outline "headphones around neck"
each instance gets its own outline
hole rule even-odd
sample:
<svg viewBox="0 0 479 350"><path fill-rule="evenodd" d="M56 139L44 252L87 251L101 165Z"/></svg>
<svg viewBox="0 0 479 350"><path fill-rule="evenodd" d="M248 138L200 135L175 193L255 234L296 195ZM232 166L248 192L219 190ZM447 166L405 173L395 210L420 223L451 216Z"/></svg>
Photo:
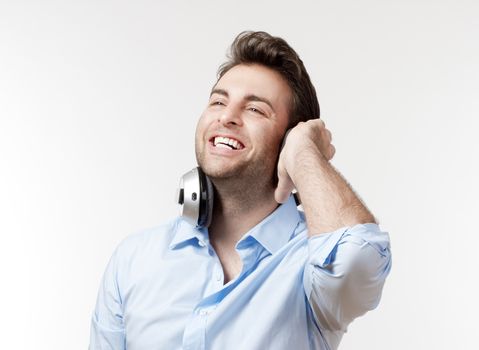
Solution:
<svg viewBox="0 0 479 350"><path fill-rule="evenodd" d="M181 205L180 215L190 223L197 227L208 227L211 222L213 206L214 193L213 186L210 179L206 176L200 167L196 167L183 175L180 179L179 188L177 192L177 203Z"/></svg>
<svg viewBox="0 0 479 350"><path fill-rule="evenodd" d="M214 198L214 192L212 182L200 167L195 167L180 178L179 188L176 195L177 203L181 206L180 215L191 224L198 228L206 228L210 225L212 217ZM297 192L293 192L294 197L297 207L301 204L299 196Z"/></svg>

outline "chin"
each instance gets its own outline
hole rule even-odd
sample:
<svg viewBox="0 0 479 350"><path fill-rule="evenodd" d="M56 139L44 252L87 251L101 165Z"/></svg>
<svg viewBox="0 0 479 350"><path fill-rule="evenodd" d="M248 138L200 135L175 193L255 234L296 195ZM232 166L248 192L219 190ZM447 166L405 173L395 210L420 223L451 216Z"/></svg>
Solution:
<svg viewBox="0 0 479 350"><path fill-rule="evenodd" d="M224 179L240 175L244 169L248 165L243 163L235 161L223 159L216 159L213 157L209 157L203 153L204 154L197 154L197 162L198 164L206 175L212 178Z"/></svg>
<svg viewBox="0 0 479 350"><path fill-rule="evenodd" d="M213 164L200 164L200 166L206 175L212 178L217 179L226 179L235 177L236 178L240 175L242 171L242 167L236 166L226 166L219 164L211 165Z"/></svg>

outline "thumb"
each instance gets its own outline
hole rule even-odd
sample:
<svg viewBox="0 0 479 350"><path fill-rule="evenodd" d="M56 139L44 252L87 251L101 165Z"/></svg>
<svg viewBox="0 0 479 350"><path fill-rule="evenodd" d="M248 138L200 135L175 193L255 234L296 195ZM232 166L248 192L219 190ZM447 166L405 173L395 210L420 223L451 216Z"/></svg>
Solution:
<svg viewBox="0 0 479 350"><path fill-rule="evenodd" d="M278 185L275 191L274 195L276 202L280 203L284 203L288 198L294 188L294 184L291 179L287 172L280 162L278 165Z"/></svg>

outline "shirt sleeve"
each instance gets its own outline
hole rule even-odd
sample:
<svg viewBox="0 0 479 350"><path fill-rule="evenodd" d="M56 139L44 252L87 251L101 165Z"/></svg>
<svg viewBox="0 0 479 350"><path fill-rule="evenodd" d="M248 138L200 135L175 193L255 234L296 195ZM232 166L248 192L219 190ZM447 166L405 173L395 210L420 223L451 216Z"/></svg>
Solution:
<svg viewBox="0 0 479 350"><path fill-rule="evenodd" d="M388 233L380 231L378 225L371 223L342 228L333 232L311 237L308 242L309 257L305 267L303 279L305 292L317 322L322 329L333 331L346 331L348 324L357 317L376 307L379 303L383 286L391 267L391 258L389 238Z"/></svg>
<svg viewBox="0 0 479 350"><path fill-rule="evenodd" d="M126 349L125 342L125 332L124 327L122 302L118 282L118 248L110 260L105 271L99 290L95 310L93 314L91 323L90 342L89 350L122 350Z"/></svg>

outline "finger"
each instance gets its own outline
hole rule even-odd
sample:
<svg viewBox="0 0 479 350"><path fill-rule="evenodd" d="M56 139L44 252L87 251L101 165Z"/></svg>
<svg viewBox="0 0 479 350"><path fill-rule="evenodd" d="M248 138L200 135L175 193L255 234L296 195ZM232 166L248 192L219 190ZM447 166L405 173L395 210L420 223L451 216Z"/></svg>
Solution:
<svg viewBox="0 0 479 350"><path fill-rule="evenodd" d="M325 122L321 119L312 119L312 121L313 121L317 124L319 128L325 128Z"/></svg>
<svg viewBox="0 0 479 350"><path fill-rule="evenodd" d="M336 150L333 144L330 144L329 147L328 158L327 156L328 160L328 161L332 159L334 156L336 152Z"/></svg>
<svg viewBox="0 0 479 350"><path fill-rule="evenodd" d="M332 140L332 135L329 129L325 129L326 135L327 135L327 139L330 143Z"/></svg>
<svg viewBox="0 0 479 350"><path fill-rule="evenodd" d="M282 170L278 170L278 185L275 191L274 195L276 202L280 203L284 203L288 198L290 194L294 188L294 185L292 181L286 171Z"/></svg>
<svg viewBox="0 0 479 350"><path fill-rule="evenodd" d="M278 185L278 186L275 191L274 195L276 202L281 204L282 203L286 202L294 188L294 184L293 186L291 180L279 180Z"/></svg>

